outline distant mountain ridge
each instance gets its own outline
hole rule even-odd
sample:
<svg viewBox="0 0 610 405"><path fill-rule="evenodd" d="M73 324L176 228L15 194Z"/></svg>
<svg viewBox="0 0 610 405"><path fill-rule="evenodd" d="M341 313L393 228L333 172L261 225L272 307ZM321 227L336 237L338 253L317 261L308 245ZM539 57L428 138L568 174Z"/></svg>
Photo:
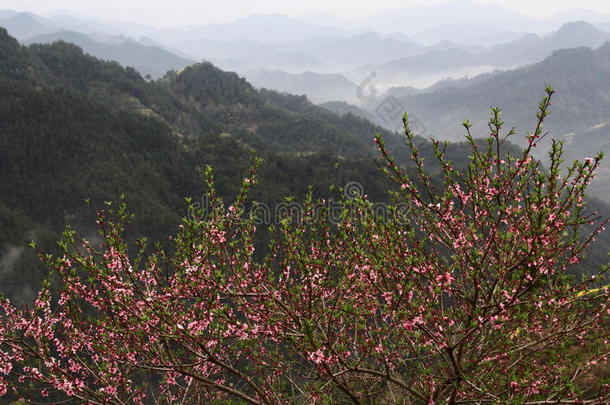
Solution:
<svg viewBox="0 0 610 405"><path fill-rule="evenodd" d="M252 72L244 72L244 76L256 87L277 90L277 91L300 95L305 95L315 103L322 103L335 100L346 100L353 101L357 100L357 85L350 81L341 74L329 74L310 72L306 72L299 74L292 74L280 71L254 71Z"/></svg>
<svg viewBox="0 0 610 405"><path fill-rule="evenodd" d="M93 42L112 42L130 49L109 51L106 46L92 45L81 38L72 40L97 56L113 59L136 67L142 72L159 78L168 69L178 70L185 66L185 60L207 60L224 69L246 74L256 71L281 71L297 75L307 72L322 74L341 74L354 83L361 83L372 72L378 73L376 82L379 87L405 86L426 87L442 79L470 76L500 68L513 68L540 61L558 49L580 46L597 47L607 39L609 34L599 29L604 16L585 12L574 13L574 17L582 16L595 19L597 26L584 22L567 23L557 29L552 28L569 15L558 15L548 20L533 20L495 5L482 5L470 0L455 0L443 4L423 5L380 13L368 20L352 21L321 16L297 18L279 14L261 14L248 16L225 24L209 24L186 28L156 28L151 26L99 20L61 14L45 18L31 13L4 12L0 17L0 27L3 19L12 24L12 31L23 41L57 32L72 31L87 35ZM144 49L135 49L134 41L144 46L153 46L174 54L173 58L159 51L157 57ZM316 90L305 93L316 100L327 101L330 97L319 98L320 92ZM411 27L414 35L406 36L404 27ZM286 90L287 84L278 82L277 90ZM426 23L425 29L417 31L417 25ZM427 42L425 46L416 41L423 38ZM501 14L504 22L496 24ZM298 78L294 83L299 92ZM392 27L392 21L401 23ZM129 59L126 53L134 53Z"/></svg>
<svg viewBox="0 0 610 405"><path fill-rule="evenodd" d="M282 49L302 52L312 55L323 62L335 71L348 69L374 61L381 63L401 57L419 55L425 52L426 48L406 38L397 39L393 37L382 37L371 31L364 32L340 38L314 38L299 42L283 44Z"/></svg>
<svg viewBox="0 0 610 405"><path fill-rule="evenodd" d="M279 49L250 40L237 40L233 41L201 39L192 39L177 43L173 45L186 53L200 59L211 61L226 70L242 72L256 69L281 70L300 73L304 70L325 70L326 66L324 62L313 56L302 52L298 50L292 51Z"/></svg>
<svg viewBox="0 0 610 405"><path fill-rule="evenodd" d="M502 107L505 121L515 125L520 134L524 134L532 128L536 119L532 111L545 85L550 84L557 90L551 116L547 121L546 127L550 132L550 136L559 139L570 139L569 157L583 159L588 153L586 135L591 133L590 128L598 128L595 133L599 140L602 132L610 140L610 127L604 124L610 121L610 41L595 50L585 47L558 50L541 62L518 69L485 74L471 79L451 81L424 92L400 94L397 88L387 94L396 97L397 102L420 120L427 129L426 135L441 139L458 140L464 135L457 125L467 118L474 123L474 131L485 129L488 118L489 107ZM609 201L610 189L595 188L591 190L600 198ZM602 171L610 171L610 162L604 160ZM538 152L540 157L544 158L546 151L543 145ZM368 111L373 111L376 105L369 105Z"/></svg>
<svg viewBox="0 0 610 405"><path fill-rule="evenodd" d="M0 25L9 31L14 36L20 39L26 39L38 35L49 33L58 29L56 27L42 24L34 14L28 13L5 13L5 15L0 15Z"/></svg>
<svg viewBox="0 0 610 405"><path fill-rule="evenodd" d="M465 45L479 45L492 46L516 40L523 36L523 33L519 33L506 30L502 31L490 27L471 24L451 24L437 26L426 30L415 35L414 39L423 44L430 45L451 39L451 41Z"/></svg>
<svg viewBox="0 0 610 405"><path fill-rule="evenodd" d="M297 41L315 37L338 36L347 35L346 31L336 27L306 23L296 18L274 13L275 14L255 14L224 24L208 24L187 30L189 37L196 39L205 39L231 41L246 39L266 43Z"/></svg>
<svg viewBox="0 0 610 405"><path fill-rule="evenodd" d="M178 70L196 62L179 56L157 46L149 46L143 45L131 39L121 39L115 43L111 43L96 41L83 34L72 31L58 31L52 33L40 35L30 38L24 42L25 44L42 43L52 43L58 41L65 41L79 46L86 52L100 59L116 61L123 65L133 67L144 75L150 75L154 78L162 77L168 70Z"/></svg>
<svg viewBox="0 0 610 405"><path fill-rule="evenodd" d="M519 40L492 48L487 52L479 56L491 64L498 66L514 66L516 62L522 64L536 62L541 60L551 55L555 50L579 47L583 46L593 48L597 48L610 39L610 33L602 31L591 24L583 21L565 23L555 32L545 37L541 37L531 34Z"/></svg>
<svg viewBox="0 0 610 405"><path fill-rule="evenodd" d="M448 42L443 46L429 47L427 52L419 55L404 58L400 58L381 64L363 66L355 71L360 73L376 71L378 82L395 86L400 86L401 81L405 85L411 85L419 76L435 73L457 76L466 73L472 77L479 71L491 71L496 68L514 68L541 61L552 54L556 50L579 47L597 48L610 39L610 34L600 30L593 25L582 21L565 23L556 31L546 36L541 37L535 34L528 34L517 40L483 49L472 47L466 47Z"/></svg>

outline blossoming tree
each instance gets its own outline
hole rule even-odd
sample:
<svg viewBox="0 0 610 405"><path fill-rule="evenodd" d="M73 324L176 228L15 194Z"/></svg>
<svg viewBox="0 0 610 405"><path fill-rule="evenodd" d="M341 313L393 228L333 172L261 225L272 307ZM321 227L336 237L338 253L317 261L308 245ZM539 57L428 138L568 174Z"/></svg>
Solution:
<svg viewBox="0 0 610 405"><path fill-rule="evenodd" d="M609 355L610 296L607 289L593 289L602 273L582 279L567 275L570 265L576 264L605 222L585 213L584 193L602 156L575 163L564 174L560 169L562 143L552 142L548 171L530 153L544 135L543 126L553 92L550 88L539 106L538 123L521 154L513 156L503 150L514 131L504 132L499 110L493 110L487 143L473 140L470 122L464 122L471 153L468 167L461 171L445 158L443 143L434 143L439 168L433 178L419 153L405 115L405 133L414 164L410 177L392 159L379 136L375 138L384 159L382 170L397 182L396 203L387 207L387 216L379 217L365 198L345 202L339 221L332 222L330 211L308 196L301 219L282 218L265 260L254 260L255 219L241 207L256 178L253 168L234 204L228 207L214 194L213 182L208 172L211 208L185 219L174 239L174 253L147 246L145 239L132 248L122 238L128 215L123 207L98 217L104 244L96 246L67 229L60 245L65 253L59 257L43 256L61 282L45 284L32 308L17 308L3 299L0 328L0 393L45 403L69 398L92 404L197 403L287 404L292 403L420 404L497 403L542 404L578 403L601 404L610 402L610 380L597 372Z"/></svg>

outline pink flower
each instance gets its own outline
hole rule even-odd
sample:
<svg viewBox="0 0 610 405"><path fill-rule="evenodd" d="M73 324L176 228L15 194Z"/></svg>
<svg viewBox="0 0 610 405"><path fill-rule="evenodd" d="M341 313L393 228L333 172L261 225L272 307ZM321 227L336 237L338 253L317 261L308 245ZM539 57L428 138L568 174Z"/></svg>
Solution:
<svg viewBox="0 0 610 405"><path fill-rule="evenodd" d="M382 295L387 305L391 305L392 303L392 293L390 292L383 292Z"/></svg>
<svg viewBox="0 0 610 405"><path fill-rule="evenodd" d="M316 364L320 364L324 362L325 358L324 353L323 354L322 350L318 349L317 351L310 353L309 358L312 362Z"/></svg>

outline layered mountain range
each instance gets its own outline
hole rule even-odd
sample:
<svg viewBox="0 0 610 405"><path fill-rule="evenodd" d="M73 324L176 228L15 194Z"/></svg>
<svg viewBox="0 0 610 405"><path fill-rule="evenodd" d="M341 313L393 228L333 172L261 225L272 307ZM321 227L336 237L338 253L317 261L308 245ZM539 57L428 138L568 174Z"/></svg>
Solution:
<svg viewBox="0 0 610 405"><path fill-rule="evenodd" d="M557 95L547 127L550 137L565 141L566 161L590 156L610 145L610 39L604 17L580 14L557 16L531 30L531 19L484 5L467 21L458 10L474 6L468 1L449 2L455 15L451 21L429 17L436 5L386 13L357 21L347 21L322 15L295 18L277 15L247 17L230 23L183 29L167 29L64 15L44 16L0 10L0 46L0 286L13 298L28 301L46 273L26 244L31 239L50 251L64 224L70 224L89 237L95 239L94 211L124 194L136 216L131 235L144 234L164 243L186 213L185 196L202 196L200 167L214 165L219 193L230 200L255 155L264 157L260 183L251 197L272 207L291 195L302 197L311 186L317 196L339 198L339 192L330 189L356 180L373 200L387 201L390 184L377 170L372 135L381 131L402 165L408 163L400 136L395 134L403 111L409 111L418 134L456 142L464 139L459 125L466 117L474 123L474 134L485 135L490 106L503 108L506 125L516 125L522 140L534 124L536 105L547 83L556 87ZM600 200L610 202L610 164L604 162L591 193ZM601 248L592 251L581 271L603 262L607 253ZM451 159L463 166L467 160L463 143L450 146ZM420 138L421 149L431 162L431 144ZM435 26L418 26L416 19L433 19ZM601 201L593 204L599 212L610 212ZM593 23L567 21L576 16L586 17ZM548 144L542 144L537 156L544 158ZM489 27L502 14L506 21ZM399 29L409 21L411 33Z"/></svg>
<svg viewBox="0 0 610 405"><path fill-rule="evenodd" d="M26 246L28 240L36 240L42 248L51 249L64 224L70 224L95 239L95 210L125 194L130 208L137 213L132 230L164 243L187 212L184 197L191 196L198 202L204 192L200 170L204 165L214 165L219 194L229 199L234 195L254 156L262 157L261 182L251 197L272 207L292 195L302 198L311 186L317 196L340 196L328 188L332 185L341 186L357 180L368 195L379 200L387 198L388 183L375 167L373 134L383 132L391 145L400 142L398 137L376 125L350 114L341 116L316 106L303 97L258 90L234 73L223 72L209 63L191 65L178 73L171 72L157 81L146 81L136 70L86 55L78 46L62 42L24 47L0 28L0 225L0 286L13 297L28 299L45 273Z"/></svg>

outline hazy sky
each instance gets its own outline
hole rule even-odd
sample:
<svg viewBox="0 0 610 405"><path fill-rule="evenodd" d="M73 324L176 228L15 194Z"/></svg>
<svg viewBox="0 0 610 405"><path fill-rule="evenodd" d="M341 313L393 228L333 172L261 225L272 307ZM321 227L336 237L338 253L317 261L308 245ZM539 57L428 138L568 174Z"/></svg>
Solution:
<svg viewBox="0 0 610 405"><path fill-rule="evenodd" d="M202 0L198 1L188 0L0 0L0 9L11 9L46 14L59 10L63 10L87 16L94 16L102 18L146 23L161 26L187 26L196 24L227 21L254 13L281 13L295 16L312 13L330 13L347 18L356 18L375 13L382 10L419 4L442 3L446 0L307 0ZM610 0L476 0L480 3L488 4L495 3L534 17L543 17L561 11L577 8L589 9L606 14L610 14Z"/></svg>

